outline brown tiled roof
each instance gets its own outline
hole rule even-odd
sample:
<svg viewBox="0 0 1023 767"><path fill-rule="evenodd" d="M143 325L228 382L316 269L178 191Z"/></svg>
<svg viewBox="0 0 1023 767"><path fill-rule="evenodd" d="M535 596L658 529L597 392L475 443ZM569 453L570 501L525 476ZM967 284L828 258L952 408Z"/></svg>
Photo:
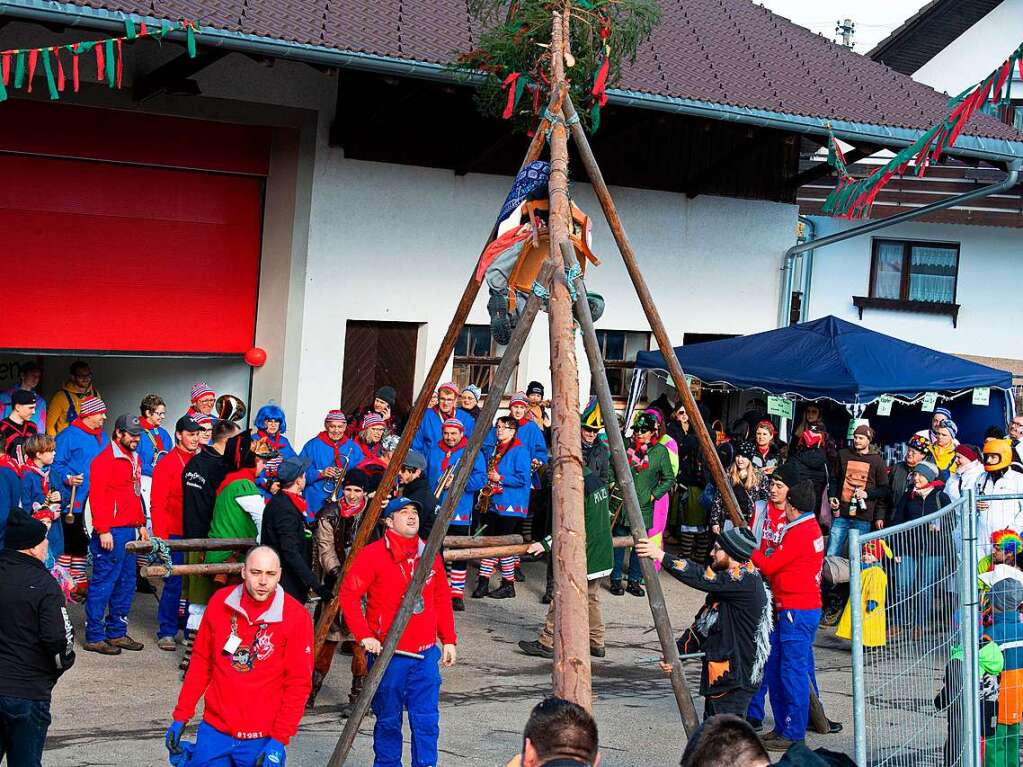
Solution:
<svg viewBox="0 0 1023 767"><path fill-rule="evenodd" d="M618 88L667 97L690 99L849 122L915 129L927 128L947 115L947 97L892 70L774 14L748 0L661 0L663 18L641 50L635 63L627 67ZM468 14L466 0L201 0L86 0L75 4L169 19L197 19L201 25L275 39L447 65L459 53L472 49L479 34ZM1013 128L980 114L970 122L965 134L1014 140L1023 139Z"/></svg>

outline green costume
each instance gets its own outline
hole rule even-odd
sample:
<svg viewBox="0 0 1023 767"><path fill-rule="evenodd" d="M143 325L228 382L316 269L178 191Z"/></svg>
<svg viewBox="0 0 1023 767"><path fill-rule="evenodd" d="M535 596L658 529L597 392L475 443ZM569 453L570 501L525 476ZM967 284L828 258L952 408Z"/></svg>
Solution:
<svg viewBox="0 0 1023 767"><path fill-rule="evenodd" d="M668 450L663 444L652 444L646 455L647 467L640 469L632 465L633 480L643 517L645 530L650 530L653 522L653 500L661 497L670 490L675 477ZM623 511L617 523L623 527L630 527L629 518Z"/></svg>
<svg viewBox="0 0 1023 767"><path fill-rule="evenodd" d="M584 475L584 521L586 537L586 556L588 581L610 574L612 567L612 539L610 526L609 493L608 487L599 476L593 474L589 468L584 468ZM548 535L541 542L546 552L551 550L552 536Z"/></svg>
<svg viewBox="0 0 1023 767"><path fill-rule="evenodd" d="M218 494L215 504L208 537L212 539L249 538L257 538L259 533L252 515L239 504L238 498L256 496L261 507L264 503L258 488L251 480L242 478L231 482ZM209 551L206 555L206 563L222 563L232 558L239 559L239 551Z"/></svg>

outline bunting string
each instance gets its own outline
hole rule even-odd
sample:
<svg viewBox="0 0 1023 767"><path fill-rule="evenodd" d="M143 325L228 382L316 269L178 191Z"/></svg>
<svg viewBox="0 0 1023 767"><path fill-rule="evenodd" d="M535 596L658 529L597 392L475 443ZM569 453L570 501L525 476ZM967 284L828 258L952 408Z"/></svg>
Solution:
<svg viewBox="0 0 1023 767"><path fill-rule="evenodd" d="M173 25L167 22L150 29L143 20L137 24L132 18L126 18L124 35L104 39L33 48L17 48L0 51L0 103L9 97L8 89L24 89L31 94L37 70L40 66L45 75L46 86L51 100L58 100L68 84L63 60L68 59L71 65L71 85L74 92L79 92L80 74L79 58L83 55L92 52L95 58L97 82L106 81L108 87L120 89L123 84L123 45L145 38L161 40L173 32L185 31L188 56L196 57L196 34L198 27L195 21L185 20Z"/></svg>
<svg viewBox="0 0 1023 767"><path fill-rule="evenodd" d="M931 127L912 144L903 149L865 178L857 179L850 175L843 154L829 125L828 148L828 162L838 172L838 183L828 196L822 208L823 212L842 218L857 219L867 216L877 196L895 175L903 175L912 168L912 173L923 177L930 165L937 162L952 147L965 126L977 111L990 102L998 109L1004 109L1008 102L1012 70L1018 65L1023 78L1023 43L1011 55L982 80L949 101L950 114L941 122Z"/></svg>

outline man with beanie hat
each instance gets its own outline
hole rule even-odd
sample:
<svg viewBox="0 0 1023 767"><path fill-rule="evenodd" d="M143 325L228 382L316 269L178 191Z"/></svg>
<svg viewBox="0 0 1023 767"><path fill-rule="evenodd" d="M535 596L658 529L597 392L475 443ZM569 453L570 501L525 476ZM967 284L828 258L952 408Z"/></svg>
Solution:
<svg viewBox="0 0 1023 767"><path fill-rule="evenodd" d="M551 426L550 416L547 410L543 405L543 400L545 392L544 387L539 381L531 381L528 385L525 392L528 400L528 407L527 412L530 418L534 421L544 434L546 439L549 441L550 435L549 431Z"/></svg>
<svg viewBox="0 0 1023 767"><path fill-rule="evenodd" d="M11 400L11 412L0 421L0 448L7 454L18 459L19 462L24 462L24 442L39 431L33 419L36 407L36 396L34 392L23 389L16 389L12 395Z"/></svg>
<svg viewBox="0 0 1023 767"><path fill-rule="evenodd" d="M441 556L437 554L418 600L397 645L398 652L387 666L372 702L372 709L376 717L373 742L376 767L401 767L403 745L402 724L404 709L408 710L412 744L412 764L416 767L436 765L438 761L440 666L452 667L456 660L456 637L450 593ZM343 581L340 594L343 615L355 638L371 656L379 655L425 548L419 536L419 505L409 498L399 497L387 504L382 514L386 527L384 537L359 551ZM444 647L437 649L438 638Z"/></svg>
<svg viewBox="0 0 1023 767"><path fill-rule="evenodd" d="M750 560L768 580L772 591L777 619L770 636L771 649L762 685L769 693L776 729L764 738L765 746L771 751L786 751L791 745L804 740L809 712L810 685L814 667L813 642L821 615L821 571L824 554L824 540L814 514L817 502L811 481L802 480L789 490L786 511L786 522L777 545L765 551L754 551ZM763 720L763 694L756 696L748 717Z"/></svg>
<svg viewBox="0 0 1023 767"><path fill-rule="evenodd" d="M768 498L765 504L757 503L754 506L751 529L761 551L765 552L780 541L781 533L786 523L786 511L789 492L801 479L799 466L794 461L788 461L775 469L768 480Z"/></svg>
<svg viewBox="0 0 1023 767"><path fill-rule="evenodd" d="M397 394L395 388L389 385L385 385L380 387L375 391L373 401L355 412L348 427L347 434L350 438L354 438L360 430L363 418L370 413L378 414L383 420L386 434L400 434L404 426L404 421L399 416L396 411Z"/></svg>
<svg viewBox="0 0 1023 767"><path fill-rule="evenodd" d="M711 563L706 569L692 560L673 558L645 539L635 546L636 554L662 562L663 570L685 584L707 594L704 605L697 615L693 625L680 641L680 651L704 652L700 690L705 699L704 719L717 714L734 714L744 718L753 694L760 686L768 659L772 621L771 597L763 578L751 562L757 544L749 528L731 528L721 534L711 550ZM693 640L693 645L682 645L683 640ZM670 674L670 666L662 663L662 668Z"/></svg>
<svg viewBox="0 0 1023 767"><path fill-rule="evenodd" d="M342 482L343 492L336 504L327 503L319 512L314 534L314 571L320 573L324 584L332 593L339 579L356 533L367 505L367 489L370 479L362 470L356 468L347 472ZM312 708L325 678L331 667L337 646L349 633L342 623L339 612L332 623L328 635L315 659L311 691L306 706ZM341 715L347 717L360 694L368 671L365 650L356 643L353 648L351 665L352 681L348 704L341 709ZM317 606L317 620L321 608Z"/></svg>
<svg viewBox="0 0 1023 767"><path fill-rule="evenodd" d="M125 551L126 543L139 539L144 541L149 539L141 495L141 463L136 451L141 438L142 428L139 417L126 414L117 417L112 441L91 463L91 492L90 499L93 527L90 549L93 563L93 578L86 600L86 639L83 649L107 655L120 654L121 650L140 651L145 646L127 635L128 616L134 599L136 580L136 558Z"/></svg>
<svg viewBox="0 0 1023 767"><path fill-rule="evenodd" d="M855 528L862 534L869 532L872 526L877 529L884 526L885 516L884 504L889 494L887 472L883 457L878 453L869 451L875 433L868 425L862 424L853 431L852 447L839 450L837 471L829 485L829 502L835 517L830 530L827 552L829 556L848 556L847 543L849 528Z"/></svg>
<svg viewBox="0 0 1023 767"><path fill-rule="evenodd" d="M428 461L426 455L411 448L406 455L399 470L399 494L416 501L419 506L419 535L424 541L428 538L436 518L439 498L434 494L434 487L428 479ZM445 430L449 429L453 419L447 419L445 423ZM431 449L432 454L436 449L436 443Z"/></svg>
<svg viewBox="0 0 1023 767"><path fill-rule="evenodd" d="M60 490L63 515L64 552L56 562L70 571L75 584L75 597L82 601L88 588L87 563L89 540L85 527L85 511L90 492L90 467L93 460L109 443L109 438L102 428L107 418L106 404L97 397L84 397L78 405L77 417L57 434L55 459L50 474L51 486Z"/></svg>
<svg viewBox="0 0 1023 767"><path fill-rule="evenodd" d="M424 455L428 454L434 445L441 440L444 421L450 418L456 418L462 423L466 434L471 435L475 425L475 418L462 408L457 406L461 393L461 389L456 383L446 382L439 386L437 392L438 402L436 407L429 408L424 414L421 422L413 440L411 447Z"/></svg>
<svg viewBox="0 0 1023 767"><path fill-rule="evenodd" d="M213 410L216 403L216 393L205 381L196 382L192 387L190 400L191 404L185 415L197 420L200 416L210 416L214 421L218 420L213 414Z"/></svg>
<svg viewBox="0 0 1023 767"><path fill-rule="evenodd" d="M354 440L346 435L348 420L344 412L339 409L332 409L326 415L324 421L324 430L305 443L299 456L308 462L304 498L314 514L320 510L328 498L337 490L337 481L347 469L353 469L363 461L365 456Z"/></svg>
<svg viewBox="0 0 1023 767"><path fill-rule="evenodd" d="M46 525L16 509L9 517L4 547L0 554L0 657L0 762L6 756L9 767L39 765L50 720L50 703L52 690L58 679L75 661L74 634L61 589L44 565L48 549Z"/></svg>

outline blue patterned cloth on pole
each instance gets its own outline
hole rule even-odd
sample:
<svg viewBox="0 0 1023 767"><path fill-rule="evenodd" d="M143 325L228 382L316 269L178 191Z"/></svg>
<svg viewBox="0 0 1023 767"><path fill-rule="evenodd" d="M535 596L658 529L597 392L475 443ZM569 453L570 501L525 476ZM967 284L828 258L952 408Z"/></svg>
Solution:
<svg viewBox="0 0 1023 767"><path fill-rule="evenodd" d="M537 160L532 162L519 172L507 197L501 209L498 219L498 224L502 221L524 202L540 190L546 190L548 184L550 172L550 165L547 161Z"/></svg>

